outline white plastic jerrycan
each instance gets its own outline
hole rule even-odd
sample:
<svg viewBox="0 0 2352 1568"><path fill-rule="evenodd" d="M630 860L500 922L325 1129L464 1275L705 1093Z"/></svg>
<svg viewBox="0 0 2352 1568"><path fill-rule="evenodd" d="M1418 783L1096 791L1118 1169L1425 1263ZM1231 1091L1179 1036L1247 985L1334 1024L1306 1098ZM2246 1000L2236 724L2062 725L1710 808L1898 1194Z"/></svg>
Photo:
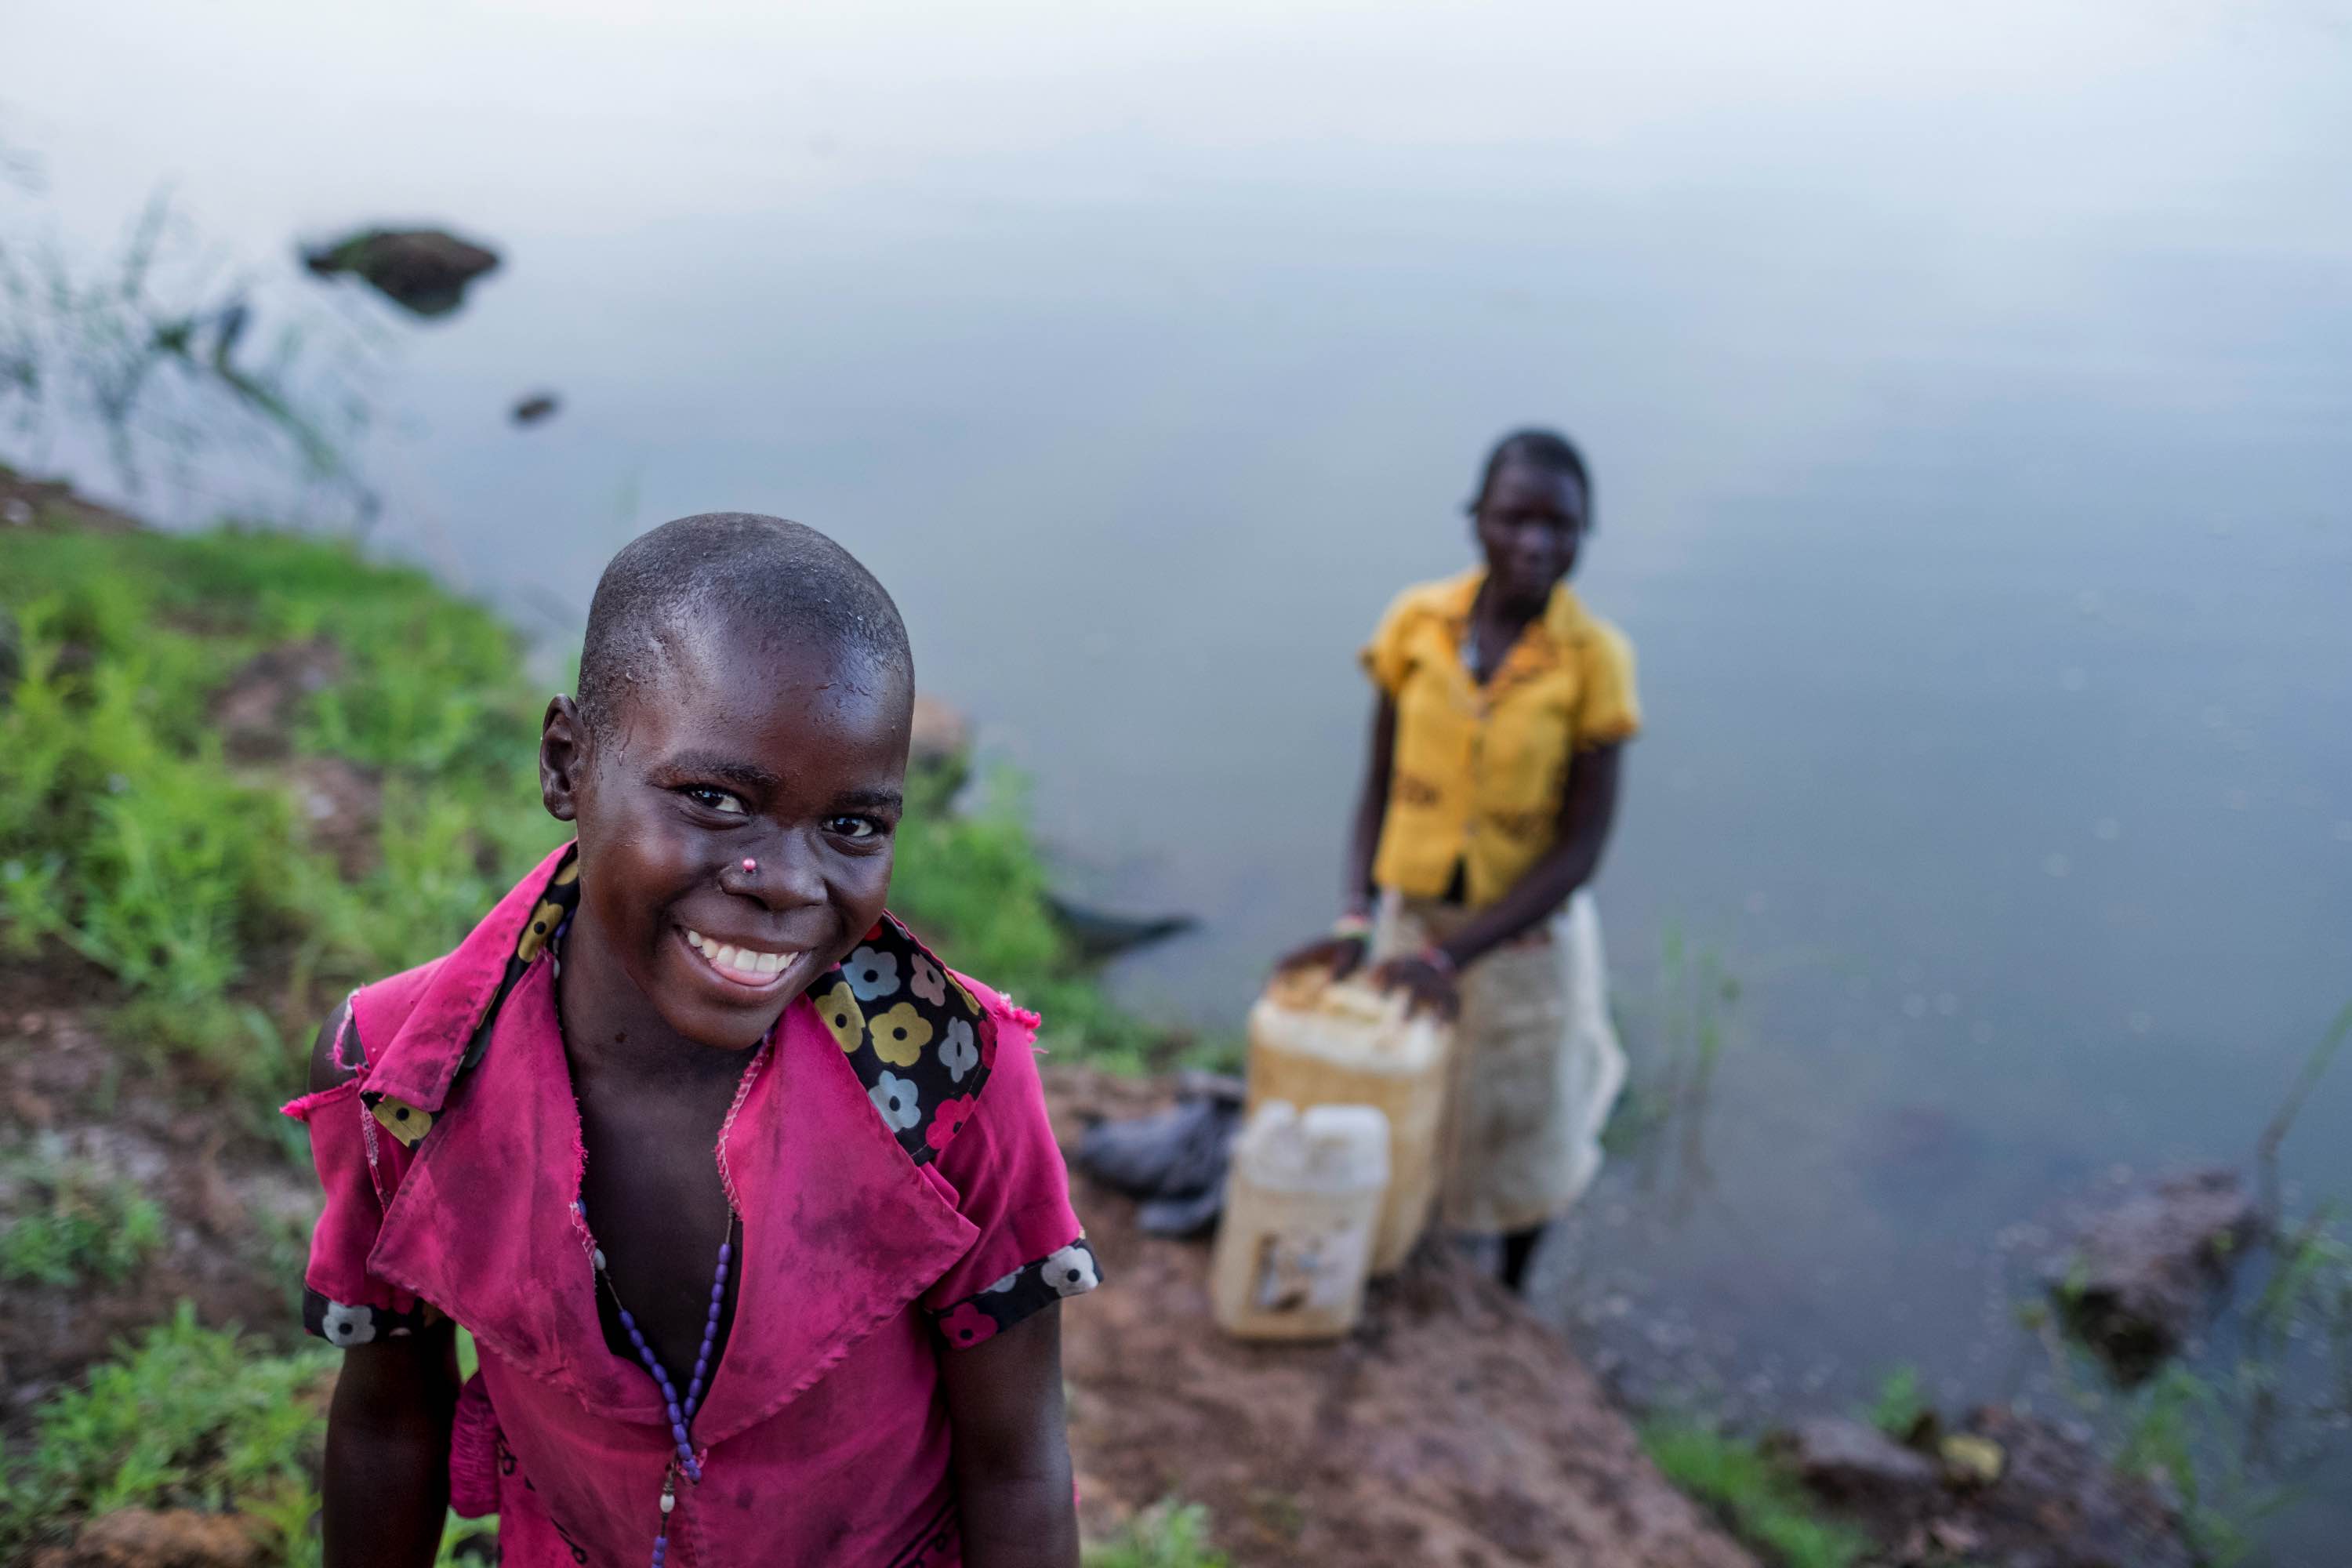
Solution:
<svg viewBox="0 0 2352 1568"><path fill-rule="evenodd" d="M1452 1028L1427 1014L1409 1017L1405 995L1382 993L1358 978L1334 982L1319 971L1278 973L1249 1015L1248 1109L1279 1098L1297 1106L1349 1104L1374 1106L1385 1113L1391 1132L1390 1183L1375 1238L1371 1271L1377 1277L1400 1268L1426 1226L1440 1178L1441 1140L1446 1111Z"/></svg>
<svg viewBox="0 0 2352 1568"><path fill-rule="evenodd" d="M1227 1331L1247 1339L1307 1339L1342 1336L1360 1317L1382 1197L1388 1183L1390 1132L1386 1117L1377 1107L1320 1104L1302 1112L1285 1100L1270 1100L1257 1107L1236 1142L1230 1168L1226 1201L1213 1259L1212 1293L1217 1321Z"/></svg>

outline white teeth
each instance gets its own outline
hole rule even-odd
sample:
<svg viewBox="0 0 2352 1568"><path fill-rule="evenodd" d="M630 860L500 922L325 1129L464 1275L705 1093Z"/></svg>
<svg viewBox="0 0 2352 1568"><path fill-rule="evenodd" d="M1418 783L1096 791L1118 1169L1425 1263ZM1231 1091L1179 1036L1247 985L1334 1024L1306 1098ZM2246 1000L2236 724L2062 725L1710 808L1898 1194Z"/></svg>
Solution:
<svg viewBox="0 0 2352 1568"><path fill-rule="evenodd" d="M761 979L777 974L795 963L803 954L800 951L767 952L720 942L689 928L685 933L690 946L701 953L709 963L739 977Z"/></svg>

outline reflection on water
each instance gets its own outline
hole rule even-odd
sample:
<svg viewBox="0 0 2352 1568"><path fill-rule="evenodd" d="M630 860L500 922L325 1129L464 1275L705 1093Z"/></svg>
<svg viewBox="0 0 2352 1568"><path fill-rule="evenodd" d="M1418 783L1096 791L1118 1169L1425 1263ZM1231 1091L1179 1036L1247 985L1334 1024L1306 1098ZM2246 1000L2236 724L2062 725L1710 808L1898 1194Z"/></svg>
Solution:
<svg viewBox="0 0 2352 1568"><path fill-rule="evenodd" d="M1350 655L1393 590L1467 558L1458 504L1486 440L1528 419L1572 429L1595 460L1599 523L1584 591L1637 641L1650 719L1601 891L1642 1079L1686 1111L1614 1164L1580 1217L1559 1299L1661 1365L1686 1344L1770 1404L1850 1397L1875 1369L1914 1362L1949 1396L2008 1393L2033 1350L2009 1325L2016 1282L1994 1240L2111 1167L2244 1159L2296 1062L2352 984L2352 560L2343 489L2352 451L2352 73L2345 29L2315 9L2113 5L1897 18L1885 9L1699 7L1572 23L1538 6L1401 16L1189 7L1180 22L1039 11L978 23L879 8L825 22L742 10L697 27L490 13L459 66L419 37L338 37L333 113L310 103L283 25L208 8L126 44L58 6L16 28L53 66L10 85L69 226L101 234L163 174L247 255L282 256L292 235L397 211L478 227L510 262L465 311L402 351L404 425L373 454L395 542L524 610L560 619L619 540L661 517L714 506L780 510L833 530L874 563L908 610L925 680L1038 777L1037 811L1084 890L1205 922L1120 976L1141 1004L1234 1022L1268 954L1327 921L1369 700ZM1745 983L1710 1056L1640 1016L1670 926ZM2287 1156L2305 1194L2352 1193L2352 1080L2318 1096ZM2352 1519L2315 1496L2275 1527L2280 1560L2306 1562ZM503 411L534 386L562 389L562 416L520 434ZM244 92L172 63L199 45L253 78ZM250 177L300 121L303 165Z"/></svg>

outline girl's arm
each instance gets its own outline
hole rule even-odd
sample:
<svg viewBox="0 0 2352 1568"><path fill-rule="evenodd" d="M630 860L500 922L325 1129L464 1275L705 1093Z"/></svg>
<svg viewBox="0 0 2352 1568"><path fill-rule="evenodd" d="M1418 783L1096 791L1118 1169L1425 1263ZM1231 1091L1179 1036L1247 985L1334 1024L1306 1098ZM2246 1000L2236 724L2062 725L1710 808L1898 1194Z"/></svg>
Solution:
<svg viewBox="0 0 2352 1568"><path fill-rule="evenodd" d="M1563 796L1556 844L1497 900L1475 915L1438 948L1454 971L1550 917L1595 873L1606 846L1618 797L1622 746L1612 743L1576 753ZM1454 974L1418 957L1402 957L1381 966L1381 981L1410 990L1417 1005L1424 1004L1450 1016L1458 1002Z"/></svg>
<svg viewBox="0 0 2352 1568"><path fill-rule="evenodd" d="M454 1327L446 1321L416 1333L347 1348L331 1405L324 1460L321 1520L325 1568L426 1568L435 1559L446 1520L449 1437L457 1389ZM315 1093L341 1087L356 1070L337 1057L345 1025L345 1008L340 1007L324 1023L312 1047L309 1088Z"/></svg>
<svg viewBox="0 0 2352 1568"><path fill-rule="evenodd" d="M968 1568L1076 1568L1079 1560L1073 1479L1066 1439L1061 1367L1058 1306L1047 1306L979 1344L942 1352L942 1364L961 1525L963 1561Z"/></svg>
<svg viewBox="0 0 2352 1568"><path fill-rule="evenodd" d="M347 1349L330 1412L322 1486L322 1528L325 1568L425 1568L435 1560L446 1520L449 1436L456 1394L454 1333L446 1321L426 1331Z"/></svg>
<svg viewBox="0 0 2352 1568"><path fill-rule="evenodd" d="M1354 816L1348 851L1343 890L1343 912L1356 917L1370 914L1373 897L1372 872L1391 788L1397 714L1393 700L1384 692L1378 696L1371 728L1367 765ZM1324 936L1285 956L1276 965L1277 969L1325 966L1342 977L1360 966L1369 945L1362 936Z"/></svg>

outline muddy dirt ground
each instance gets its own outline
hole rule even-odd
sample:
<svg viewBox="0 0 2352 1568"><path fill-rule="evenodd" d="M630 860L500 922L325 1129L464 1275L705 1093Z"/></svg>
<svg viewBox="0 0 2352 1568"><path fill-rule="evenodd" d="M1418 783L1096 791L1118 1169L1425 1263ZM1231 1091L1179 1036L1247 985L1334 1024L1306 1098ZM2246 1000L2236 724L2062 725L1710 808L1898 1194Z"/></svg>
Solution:
<svg viewBox="0 0 2352 1568"><path fill-rule="evenodd" d="M1359 1333L1335 1345L1283 1346L1238 1344L1213 1328L1207 1287L1208 1247L1144 1237L1133 1226L1130 1203L1077 1178L1077 1204L1106 1268L1107 1287L1065 1311L1065 1361L1071 1394L1071 1435L1087 1522L1097 1531L1167 1495L1206 1504L1237 1568L1306 1563L1495 1565L1545 1563L1591 1568L1753 1568L1753 1561L1655 1473L1626 1421L1560 1340L1447 1251L1428 1247L1395 1279L1376 1288ZM1159 1103L1159 1084L1053 1068L1047 1089L1066 1149L1090 1116L1141 1114Z"/></svg>

